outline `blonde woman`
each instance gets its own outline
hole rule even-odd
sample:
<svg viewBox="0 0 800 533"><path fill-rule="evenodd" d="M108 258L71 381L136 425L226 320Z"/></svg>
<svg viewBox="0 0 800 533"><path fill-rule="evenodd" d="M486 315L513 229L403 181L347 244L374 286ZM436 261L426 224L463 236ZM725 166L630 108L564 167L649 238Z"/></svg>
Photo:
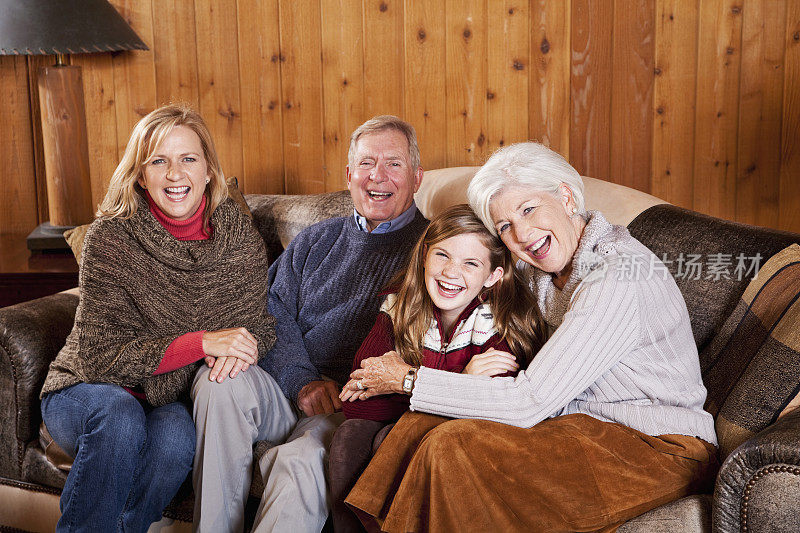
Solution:
<svg viewBox="0 0 800 533"><path fill-rule="evenodd" d="M266 255L263 242L247 216L229 199L223 174L208 129L200 116L188 107L171 105L154 110L136 125L95 219L85 237L80 274L80 301L73 330L49 370L42 392L42 416L54 440L75 459L62 494L58 530L144 531L157 520L192 468L195 446L195 430L188 399L190 386L203 361L212 368L208 379L222 381L248 369L275 342L271 318L267 313Z"/></svg>

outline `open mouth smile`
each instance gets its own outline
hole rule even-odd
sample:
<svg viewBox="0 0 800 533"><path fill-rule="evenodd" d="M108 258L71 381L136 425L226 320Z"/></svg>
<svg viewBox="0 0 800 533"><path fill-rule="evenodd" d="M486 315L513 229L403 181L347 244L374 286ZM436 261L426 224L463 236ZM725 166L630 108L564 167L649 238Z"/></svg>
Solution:
<svg viewBox="0 0 800 533"><path fill-rule="evenodd" d="M180 187L166 187L164 190L166 196L169 199L177 202L183 200L188 194L191 188L190 186L184 186Z"/></svg>
<svg viewBox="0 0 800 533"><path fill-rule="evenodd" d="M437 283L439 291L443 296L451 298L456 296L466 288L461 286L448 283L443 281L437 280Z"/></svg>
<svg viewBox="0 0 800 533"><path fill-rule="evenodd" d="M539 239L525 249L534 259L540 259L545 257L549 251L551 242L551 238L549 235Z"/></svg>
<svg viewBox="0 0 800 533"><path fill-rule="evenodd" d="M368 196L372 199L378 200L382 200L387 199L393 195L394 194L390 192L368 191L367 192Z"/></svg>

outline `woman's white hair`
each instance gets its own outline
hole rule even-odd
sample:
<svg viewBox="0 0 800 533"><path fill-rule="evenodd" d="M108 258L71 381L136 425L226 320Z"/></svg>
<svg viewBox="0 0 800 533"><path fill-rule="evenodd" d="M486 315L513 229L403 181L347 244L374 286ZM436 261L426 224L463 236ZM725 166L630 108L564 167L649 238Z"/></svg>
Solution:
<svg viewBox="0 0 800 533"><path fill-rule="evenodd" d="M513 144L497 150L477 172L470 182L467 192L468 201L471 207L490 231L496 235L496 230L490 214L490 202L495 195L508 186L527 186L539 191L558 196L559 187L564 183L570 190L579 214L583 214L585 210L583 181L579 173L558 153L538 143L531 142Z"/></svg>

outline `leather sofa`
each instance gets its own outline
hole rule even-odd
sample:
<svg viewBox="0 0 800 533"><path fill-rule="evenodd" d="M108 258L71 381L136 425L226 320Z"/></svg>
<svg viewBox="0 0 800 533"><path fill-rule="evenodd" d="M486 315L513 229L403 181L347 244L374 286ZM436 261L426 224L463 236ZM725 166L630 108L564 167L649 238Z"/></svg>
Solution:
<svg viewBox="0 0 800 533"><path fill-rule="evenodd" d="M38 397L49 363L54 359L71 328L79 298L77 288L62 293L0 309L0 380L0 410L4 419L0 427L0 530L52 531L59 516L58 497L67 475L46 458L39 436L41 416ZM738 447L724 460L713 494L691 496L650 511L620 527L620 532L713 531L800 531L800 514L796 513L800 495L800 409L786 415ZM612 183L586 178L587 208L601 210L612 223L626 225L634 236L658 254L708 254L726 250L767 258L800 239L800 235L729 222L666 204L658 198ZM347 190L317 195L247 195L247 200L272 259L302 229L321 219L352 213L352 204ZM750 279L697 280L675 277L686 300L698 348L702 355L737 304ZM450 205L464 201L466 184L477 167L461 167L427 172L415 200L427 217ZM190 483L186 483L155 530L190 531L192 500ZM259 442L254 453L261 454L269 445ZM260 482L256 478L251 494L258 495ZM671 272L676 275L676 264L669 264Z"/></svg>

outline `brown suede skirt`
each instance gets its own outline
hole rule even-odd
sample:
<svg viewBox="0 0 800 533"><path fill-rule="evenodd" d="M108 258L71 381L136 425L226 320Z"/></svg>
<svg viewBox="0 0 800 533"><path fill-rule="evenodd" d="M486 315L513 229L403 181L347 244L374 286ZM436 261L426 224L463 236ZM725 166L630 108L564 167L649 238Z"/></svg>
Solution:
<svg viewBox="0 0 800 533"><path fill-rule="evenodd" d="M346 499L368 528L394 532L441 531L614 531L618 525L655 507L684 496L711 489L718 466L715 447L698 438L680 435L650 436L620 424L603 422L581 413L549 419L528 429L482 420L456 420L409 411L395 425Z"/></svg>

